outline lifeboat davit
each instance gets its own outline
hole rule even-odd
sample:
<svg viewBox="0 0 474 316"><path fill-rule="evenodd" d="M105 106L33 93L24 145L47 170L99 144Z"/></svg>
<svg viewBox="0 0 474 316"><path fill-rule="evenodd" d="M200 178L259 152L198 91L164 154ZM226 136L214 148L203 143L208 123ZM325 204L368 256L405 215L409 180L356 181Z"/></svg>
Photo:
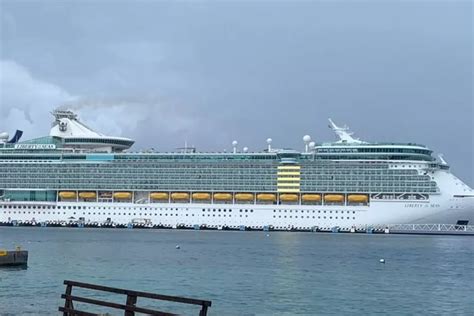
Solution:
<svg viewBox="0 0 474 316"><path fill-rule="evenodd" d="M59 193L59 197L63 199L75 199L76 197L76 192L70 191L63 191Z"/></svg>
<svg viewBox="0 0 474 316"><path fill-rule="evenodd" d="M251 193L239 193L235 194L235 199L239 201L253 201L254 199L254 195Z"/></svg>
<svg viewBox="0 0 474 316"><path fill-rule="evenodd" d="M180 192L176 192L171 194L171 198L174 200L189 200L190 195L188 194L190 193Z"/></svg>
<svg viewBox="0 0 474 316"><path fill-rule="evenodd" d="M97 195L96 194L95 192L80 192L79 195L80 198L85 199L95 199Z"/></svg>
<svg viewBox="0 0 474 316"><path fill-rule="evenodd" d="M302 197L302 201L305 202L320 202L321 200L321 195L319 194L303 194Z"/></svg>
<svg viewBox="0 0 474 316"><path fill-rule="evenodd" d="M259 193L261 194L257 194L257 200L262 201L276 201L276 195L271 193Z"/></svg>
<svg viewBox="0 0 474 316"><path fill-rule="evenodd" d="M281 194L280 197L280 201L289 202L297 202L298 200L298 194Z"/></svg>
<svg viewBox="0 0 474 316"><path fill-rule="evenodd" d="M113 195L114 198L117 199L131 199L132 195L132 193L130 192L115 192Z"/></svg>
<svg viewBox="0 0 474 316"><path fill-rule="evenodd" d="M221 201L228 201L232 200L232 194L230 193L215 193L214 196L214 200Z"/></svg>
<svg viewBox="0 0 474 316"><path fill-rule="evenodd" d="M328 194L324 196L324 200L325 202L336 203L343 203L344 201L344 195L340 194Z"/></svg>
<svg viewBox="0 0 474 316"><path fill-rule="evenodd" d="M368 201L368 196L363 194L352 194L348 195L348 202L353 203L367 203Z"/></svg>
<svg viewBox="0 0 474 316"><path fill-rule="evenodd" d="M99 197L102 198L112 198L112 192L99 192Z"/></svg>
<svg viewBox="0 0 474 316"><path fill-rule="evenodd" d="M211 198L211 194L209 193L193 193L192 196L193 200L210 200Z"/></svg>
<svg viewBox="0 0 474 316"><path fill-rule="evenodd" d="M169 196L169 194L165 192L154 192L150 193L150 198L156 200L168 200Z"/></svg>

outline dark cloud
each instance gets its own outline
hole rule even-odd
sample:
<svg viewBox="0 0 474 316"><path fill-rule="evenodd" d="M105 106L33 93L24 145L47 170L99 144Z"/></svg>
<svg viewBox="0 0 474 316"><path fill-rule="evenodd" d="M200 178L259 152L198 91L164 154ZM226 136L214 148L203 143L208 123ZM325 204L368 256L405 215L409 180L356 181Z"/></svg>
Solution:
<svg viewBox="0 0 474 316"><path fill-rule="evenodd" d="M350 125L359 137L371 141L395 141L424 143L437 152L443 153L455 173L472 185L474 181L472 70L472 2L327 1L299 2L169 2L138 1L20 2L3 0L1 4L1 58L17 65L38 82L58 88L53 96L33 95L46 112L69 98L92 105L81 109L81 115L106 132L117 132L137 139L137 147L152 147L169 150L186 142L207 150L229 149L233 139L255 151L263 148L267 137L273 137L275 146L302 148L301 136L308 133L317 141L333 140L333 136L327 128L327 118ZM10 112L17 117L30 112L32 105L16 104L14 92L2 91L1 113ZM47 118L41 115L41 126L48 126ZM45 130L36 125L38 133Z"/></svg>

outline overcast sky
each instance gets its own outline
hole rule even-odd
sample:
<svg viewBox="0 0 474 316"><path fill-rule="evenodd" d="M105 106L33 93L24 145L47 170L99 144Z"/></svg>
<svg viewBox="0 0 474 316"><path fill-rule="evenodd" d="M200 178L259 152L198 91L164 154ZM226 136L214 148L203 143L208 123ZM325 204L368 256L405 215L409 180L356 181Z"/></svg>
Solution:
<svg viewBox="0 0 474 316"><path fill-rule="evenodd" d="M337 123L349 125L361 139L372 141L420 142L444 156L456 174L473 187L474 182L472 13L472 1L262 1L258 2L204 1L183 2L175 1L1 1L0 129L13 133L16 128L24 130L26 139L48 134L51 120L50 111L58 106L69 105L91 126L105 133L135 138L137 149L153 147L160 150L169 150L187 143L203 150L231 150L232 139L255 151L265 148L265 138L272 137L276 147L303 148L302 136L309 133L316 142L335 140L327 125L329 116Z"/></svg>

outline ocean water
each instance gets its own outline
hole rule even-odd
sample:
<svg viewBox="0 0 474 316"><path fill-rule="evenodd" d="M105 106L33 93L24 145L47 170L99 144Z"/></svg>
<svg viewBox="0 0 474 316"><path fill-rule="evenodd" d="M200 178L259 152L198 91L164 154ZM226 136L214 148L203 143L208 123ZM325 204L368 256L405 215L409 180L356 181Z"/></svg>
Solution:
<svg viewBox="0 0 474 316"><path fill-rule="evenodd" d="M57 307L64 304L60 297L64 290L63 280L67 279L137 290L212 300L209 315L393 315L474 315L474 237L432 236L258 232L99 229L0 227L0 248L12 249L18 245L29 251L28 269L0 268L0 315L59 315ZM199 309L139 300L138 305L160 308L165 311L193 315L198 315ZM89 297L100 297L123 303L126 297L119 295L107 296L86 292L79 293L89 293ZM113 315L121 314L115 310L107 310ZM385 258L385 265L378 261ZM88 311L102 311L92 308Z"/></svg>

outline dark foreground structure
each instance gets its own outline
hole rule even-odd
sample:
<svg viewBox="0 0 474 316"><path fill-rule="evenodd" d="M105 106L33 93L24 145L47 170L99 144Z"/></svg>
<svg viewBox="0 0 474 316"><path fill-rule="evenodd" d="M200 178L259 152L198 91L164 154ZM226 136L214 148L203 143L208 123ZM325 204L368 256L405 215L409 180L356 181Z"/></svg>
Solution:
<svg viewBox="0 0 474 316"><path fill-rule="evenodd" d="M178 303L195 305L200 306L199 316L206 316L208 308L211 306L211 301L157 294L153 293L136 291L110 287L73 281L65 280L66 289L65 294L61 295L61 298L65 299L64 307L59 307L59 311L63 312L63 316L83 315L88 316L95 316L104 315L79 310L74 307L74 302L82 303L124 311L124 316L133 316L137 313L141 314L166 316L169 315L177 315L177 314L146 308L136 306L138 298L150 299ZM72 295L73 287L78 288L111 293L126 295L126 303L122 304L96 299Z"/></svg>
<svg viewBox="0 0 474 316"><path fill-rule="evenodd" d="M18 248L14 251L12 251L0 250L0 267L15 266L27 266L28 256L28 251L20 250L22 249Z"/></svg>

